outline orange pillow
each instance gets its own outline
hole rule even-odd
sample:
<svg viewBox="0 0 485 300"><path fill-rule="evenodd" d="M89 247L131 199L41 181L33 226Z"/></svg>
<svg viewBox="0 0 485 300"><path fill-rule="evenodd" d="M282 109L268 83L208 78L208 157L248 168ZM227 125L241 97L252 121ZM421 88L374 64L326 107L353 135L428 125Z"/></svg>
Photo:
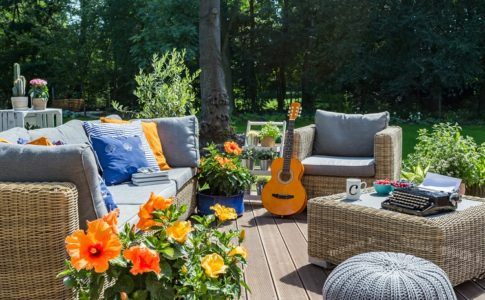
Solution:
<svg viewBox="0 0 485 300"><path fill-rule="evenodd" d="M142 122L142 126L144 134L153 153L161 170L166 170L170 169L170 168L163 153L161 142L158 133L157 128L157 124L153 122ZM104 123L125 124L130 123L129 121L114 119L103 117L101 117L100 120L103 124Z"/></svg>
<svg viewBox="0 0 485 300"><path fill-rule="evenodd" d="M34 140L27 143L27 144L31 145L46 146L53 146L52 142L49 139L45 137L41 137Z"/></svg>

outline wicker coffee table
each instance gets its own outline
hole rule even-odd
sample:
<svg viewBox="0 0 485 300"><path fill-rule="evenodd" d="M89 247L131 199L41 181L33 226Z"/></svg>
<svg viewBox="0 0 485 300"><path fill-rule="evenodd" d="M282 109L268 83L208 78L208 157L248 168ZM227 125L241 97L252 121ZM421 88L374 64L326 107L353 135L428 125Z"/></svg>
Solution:
<svg viewBox="0 0 485 300"><path fill-rule="evenodd" d="M345 200L345 193L311 199L308 204L308 251L312 262L337 264L355 255L373 251L382 251L406 253L432 261L443 269L448 275L453 285L457 285L465 281L475 278L483 278L485 271L485 199L468 196L464 196L462 201L459 205L457 211L428 217L419 217L386 210L380 208L380 203L387 198L375 194L373 189L369 189L356 201Z"/></svg>

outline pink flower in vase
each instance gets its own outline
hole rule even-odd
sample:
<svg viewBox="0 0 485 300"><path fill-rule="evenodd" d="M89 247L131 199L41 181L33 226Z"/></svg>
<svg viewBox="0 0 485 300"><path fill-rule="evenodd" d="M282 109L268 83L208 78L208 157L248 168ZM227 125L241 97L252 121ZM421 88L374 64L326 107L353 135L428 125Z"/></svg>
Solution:
<svg viewBox="0 0 485 300"><path fill-rule="evenodd" d="M35 79L30 80L29 84L33 86L45 86L47 85L47 81L44 80L39 78L35 78Z"/></svg>

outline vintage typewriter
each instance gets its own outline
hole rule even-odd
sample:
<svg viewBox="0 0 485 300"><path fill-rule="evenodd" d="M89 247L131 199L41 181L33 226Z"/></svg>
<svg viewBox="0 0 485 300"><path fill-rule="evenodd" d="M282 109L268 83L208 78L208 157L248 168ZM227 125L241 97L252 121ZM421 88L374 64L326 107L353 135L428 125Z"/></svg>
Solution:
<svg viewBox="0 0 485 300"><path fill-rule="evenodd" d="M444 212L452 211L456 210L458 204L461 200L461 196L457 193L451 193L431 190L415 187L410 187L408 188L396 188L393 193L389 198L382 202L382 208L403 213L421 216L426 216Z"/></svg>

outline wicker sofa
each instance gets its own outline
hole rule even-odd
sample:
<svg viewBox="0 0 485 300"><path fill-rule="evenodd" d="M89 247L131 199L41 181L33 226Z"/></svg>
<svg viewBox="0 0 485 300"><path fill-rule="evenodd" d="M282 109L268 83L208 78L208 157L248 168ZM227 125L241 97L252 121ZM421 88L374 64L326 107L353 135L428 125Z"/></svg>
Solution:
<svg viewBox="0 0 485 300"><path fill-rule="evenodd" d="M0 299L69 299L73 297L55 276L64 268L64 260L67 256L64 246L65 237L80 227L85 227L86 221L101 217L106 211L99 184L97 163L91 147L86 144L88 140L81 121L74 120L58 127L33 130L28 131L22 128L16 128L0 133L0 137L11 143L0 143L0 227L0 279ZM199 159L198 142L198 123L195 115L181 118L166 118L150 120L156 122L166 158L172 168L169 172L170 182L148 186L135 186L130 183L121 184L108 187L121 211L119 223L120 227L127 223L133 224L137 222L137 214L140 204L144 203L152 192L168 197L174 197L177 205L186 204L189 208L183 217L187 218L195 209L196 181L195 174ZM17 139L34 139L40 136L46 136L52 141L61 141L66 145L51 147L17 145Z"/></svg>
<svg viewBox="0 0 485 300"><path fill-rule="evenodd" d="M370 187L375 179L399 179L402 159L402 130L400 127L390 126L376 133L373 138L374 148L374 153L373 157L366 158L366 162L370 162L370 172L364 173L356 172L344 164L349 162L349 158L344 156L340 157L331 156L333 163L339 164L341 161L342 165L332 167L337 175L322 175L308 174L308 166L306 165L310 158L315 157L315 149L314 145L317 132L317 126L314 124L299 128L294 130L294 155L303 162L306 170L302 179L302 183L306 189L307 193L309 199L320 196L330 195L345 192L346 178L355 177L362 179Z"/></svg>

